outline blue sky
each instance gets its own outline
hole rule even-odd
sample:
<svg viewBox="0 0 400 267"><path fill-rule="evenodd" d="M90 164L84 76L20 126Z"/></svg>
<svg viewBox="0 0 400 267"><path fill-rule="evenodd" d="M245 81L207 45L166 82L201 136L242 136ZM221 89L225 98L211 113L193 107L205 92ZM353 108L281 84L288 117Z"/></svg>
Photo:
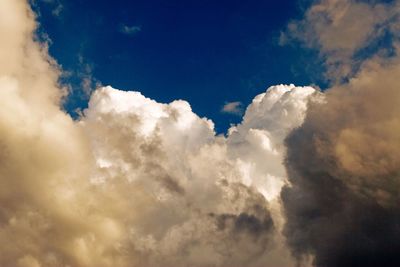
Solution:
<svg viewBox="0 0 400 267"><path fill-rule="evenodd" d="M303 49L298 45L279 46L279 37L289 21L301 17L308 2L291 0L277 1L254 0L248 1L214 1L140 0L130 1L116 0L112 1L68 0L35 0L34 9L39 13L40 33L46 33L51 40L50 53L65 70L64 82L72 86L73 91L65 105L66 110L73 115L77 108L84 109L88 101L83 95L84 80L91 81L93 86L98 83L125 90L136 90L160 102L168 102L178 99L188 100L196 114L210 118L215 122L217 133L225 132L231 123L238 123L242 116L220 112L225 103L240 101L245 108L255 95L262 92L271 85L293 83L297 85L321 84L322 65L312 51Z"/></svg>

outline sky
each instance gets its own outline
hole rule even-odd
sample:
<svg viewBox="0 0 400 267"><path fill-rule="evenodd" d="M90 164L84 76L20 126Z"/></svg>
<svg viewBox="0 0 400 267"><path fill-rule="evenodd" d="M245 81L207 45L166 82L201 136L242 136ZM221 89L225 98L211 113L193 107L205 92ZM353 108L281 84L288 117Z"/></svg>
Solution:
<svg viewBox="0 0 400 267"><path fill-rule="evenodd" d="M46 0L0 0L0 266L33 267L261 267L395 267L400 266L400 48L400 0L326 0L282 2L271 7L269 1L248 3L215 1L206 2L135 2L128 6L122 2Z"/></svg>
<svg viewBox="0 0 400 267"><path fill-rule="evenodd" d="M106 85L113 85L124 90L137 90L160 102L168 103L176 99L183 99L189 101L194 111L201 116L209 118L215 122L217 132L225 134L231 123L239 123L242 111L251 101L254 95L262 92L271 85L284 84L310 85L322 81L320 70L323 66L311 51L288 45L280 45L279 38L289 20L300 17L307 5L306 1L271 1L253 0L249 2L237 1L113 1L111 9L109 1L90 1L74 0L61 2L56 0L46 1L35 0L35 8L39 13L40 31L45 32L52 41L49 52L66 71L71 71L71 75L65 78L65 82L71 84L73 91L65 107L73 115L76 108L85 108L88 100L81 97L82 79L90 78L94 89L97 82ZM234 112L221 112L225 103L241 102L241 108ZM312 58L320 64L309 63Z"/></svg>

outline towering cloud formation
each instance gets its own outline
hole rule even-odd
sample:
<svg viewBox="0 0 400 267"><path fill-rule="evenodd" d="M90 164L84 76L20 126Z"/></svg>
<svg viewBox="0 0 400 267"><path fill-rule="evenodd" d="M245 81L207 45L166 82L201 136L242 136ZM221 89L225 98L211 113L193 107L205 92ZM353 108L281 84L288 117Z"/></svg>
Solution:
<svg viewBox="0 0 400 267"><path fill-rule="evenodd" d="M168 104L161 104L146 98L139 93L119 91L110 87L101 88L93 93L88 108L81 119L75 122L58 107L64 92L57 83L59 71L55 63L48 55L46 45L35 41L35 26L34 15L25 0L1 0L0 5L0 106L0 265L25 267L54 266L110 267L119 266L289 266L292 262L282 242L279 191L286 181L284 168L282 164L284 148L282 141L289 131L301 123L309 100L319 96L311 87L277 86L256 97L248 108L242 123L231 129L227 137L215 135L212 122L195 116L187 102L179 100Z"/></svg>
<svg viewBox="0 0 400 267"><path fill-rule="evenodd" d="M288 148L287 165L292 186L282 192L288 220L285 232L296 256L315 254L315 265L320 266L398 266L400 262L398 254L400 247L400 237L399 233L400 221L399 197L400 179L399 173L400 157L398 149L400 145L400 92L397 82L400 72L399 64L388 66L365 69L354 78L349 84L339 88L335 88L326 94L326 104L312 106L302 127L294 131L287 140Z"/></svg>
<svg viewBox="0 0 400 267"><path fill-rule="evenodd" d="M290 260L279 259L288 252L282 247L280 234L281 221L278 198L280 190L285 181L285 173L282 164L283 138L292 128L301 123L308 99L317 96L315 90L309 87L277 86L256 97L248 108L242 124L231 129L228 137L215 136L212 122L198 117L192 112L188 103L180 100L168 104L161 104L146 98L137 92L126 92L107 87L99 89L94 93L80 124L90 138L97 164L91 180L101 190L97 201L104 197L104 213L115 222L123 238L118 241L123 248L120 257L128 257L125 262L141 266L252 266L260 264L291 264ZM266 167L263 161L267 158L272 161ZM262 119L272 123L263 124Z"/></svg>
<svg viewBox="0 0 400 267"><path fill-rule="evenodd" d="M286 142L288 147L286 164L291 184L283 190L282 195L287 218L285 233L293 253L300 259L312 255L316 266L399 266L400 230L400 155L398 149L400 145L400 90L398 82L400 70L397 32L391 32L398 27L399 1L394 1L388 4L364 3L357 1L321 1L310 9L301 25L318 30L322 19L313 16L319 12L331 14L332 19L324 21L327 30L316 31L315 39L321 44L321 53L326 53L328 64L338 59L338 67L354 66L352 55L362 47L367 47L376 41L377 30L384 30L389 34L391 42L387 44L390 54L378 51L360 59L359 70L348 82L337 85L327 91L324 103L315 103L308 109L306 118L302 126L291 133ZM363 9L367 13L376 11L372 17L362 15L358 19L369 22L363 24L363 30L347 40L340 39L340 33L334 35L331 30L349 34L358 27L356 23L346 24L354 19L354 13ZM324 42L329 37L338 36L336 42ZM336 53L343 52L338 58Z"/></svg>
<svg viewBox="0 0 400 267"><path fill-rule="evenodd" d="M216 138L210 121L200 118L193 114L187 102L177 101L167 105L157 103L136 92L124 92L107 87L95 91L81 124L90 137L98 168L94 173L92 182L102 189L101 196L107 198L105 211L114 220L122 234L120 256L129 258L126 262L135 266L180 266L195 265L201 266L226 265L238 266L251 264L254 259L268 250L275 231L268 205L262 195L255 190L240 184L240 174L236 169L234 163L228 160L223 137Z"/></svg>
<svg viewBox="0 0 400 267"><path fill-rule="evenodd" d="M58 71L52 60L47 54L46 46L34 41L33 32L35 28L34 16L25 0L5 0L0 2L0 94L0 206L0 266L39 266L46 260L47 265L60 266L59 262L69 261L72 265L76 263L70 257L72 249L72 238L86 226L85 221L79 219L80 204L85 195L75 196L80 187L85 188L84 179L88 174L87 164L91 158L81 131L75 125L69 116L60 111L59 107L62 91L57 88Z"/></svg>

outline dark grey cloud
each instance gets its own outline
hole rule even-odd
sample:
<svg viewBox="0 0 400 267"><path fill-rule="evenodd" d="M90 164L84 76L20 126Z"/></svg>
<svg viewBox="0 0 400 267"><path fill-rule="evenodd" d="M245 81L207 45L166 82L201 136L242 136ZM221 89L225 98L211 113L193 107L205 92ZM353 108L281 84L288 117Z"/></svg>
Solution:
<svg viewBox="0 0 400 267"><path fill-rule="evenodd" d="M325 100L319 103L313 103L309 106L304 123L286 138L287 153L285 162L290 185L286 186L281 193L286 219L285 234L289 245L300 263L307 258L311 257L315 266L327 267L340 266L400 266L400 173L400 92L399 88L400 64L398 31L399 27L400 1L354 1L323 0L315 2L306 13L305 19L289 24L289 31L311 48L319 50L328 67L327 75L335 81L334 86L325 92ZM376 45L386 33L389 37L382 46Z"/></svg>
<svg viewBox="0 0 400 267"><path fill-rule="evenodd" d="M304 124L290 134L286 141L287 147L286 163L290 185L285 187L281 193L287 219L285 230L285 234L293 253L300 261L306 257L313 256L315 265L324 267L337 266L400 266L400 184L400 154L397 150L400 145L400 110L399 106L400 94L397 81L400 73L400 65L396 62L363 71L355 77L353 81L345 86L334 88L326 92L326 103L312 105L309 109Z"/></svg>

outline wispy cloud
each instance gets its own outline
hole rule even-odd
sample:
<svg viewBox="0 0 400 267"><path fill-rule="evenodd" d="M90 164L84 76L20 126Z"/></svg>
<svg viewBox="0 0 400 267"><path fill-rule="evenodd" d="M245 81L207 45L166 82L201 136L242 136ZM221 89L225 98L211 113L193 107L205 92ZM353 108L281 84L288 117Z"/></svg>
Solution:
<svg viewBox="0 0 400 267"><path fill-rule="evenodd" d="M119 28L119 31L124 34L128 35L132 35L136 34L141 31L141 26L137 25L130 26L122 24Z"/></svg>
<svg viewBox="0 0 400 267"><path fill-rule="evenodd" d="M390 56L393 49L389 40L392 38L398 38L398 29L400 24L398 18L400 7L399 1L387 1L393 3L383 4L371 4L367 2L381 2L379 1L326 0L322 1L318 1L307 10L304 16L301 20L294 20L289 23L285 32L282 32L279 41L281 45L287 45L298 41L306 47L319 51L320 58L324 60L327 71L325 75L328 80L334 83L346 82L351 76L355 75L363 65L364 62L370 58L386 53Z"/></svg>
<svg viewBox="0 0 400 267"><path fill-rule="evenodd" d="M237 115L242 115L243 113L243 106L241 102L237 101L233 102L228 102L222 107L221 112L226 113Z"/></svg>
<svg viewBox="0 0 400 267"><path fill-rule="evenodd" d="M42 0L42 2L53 5L52 14L53 16L58 17L59 17L61 13L64 8L64 7L60 0Z"/></svg>

